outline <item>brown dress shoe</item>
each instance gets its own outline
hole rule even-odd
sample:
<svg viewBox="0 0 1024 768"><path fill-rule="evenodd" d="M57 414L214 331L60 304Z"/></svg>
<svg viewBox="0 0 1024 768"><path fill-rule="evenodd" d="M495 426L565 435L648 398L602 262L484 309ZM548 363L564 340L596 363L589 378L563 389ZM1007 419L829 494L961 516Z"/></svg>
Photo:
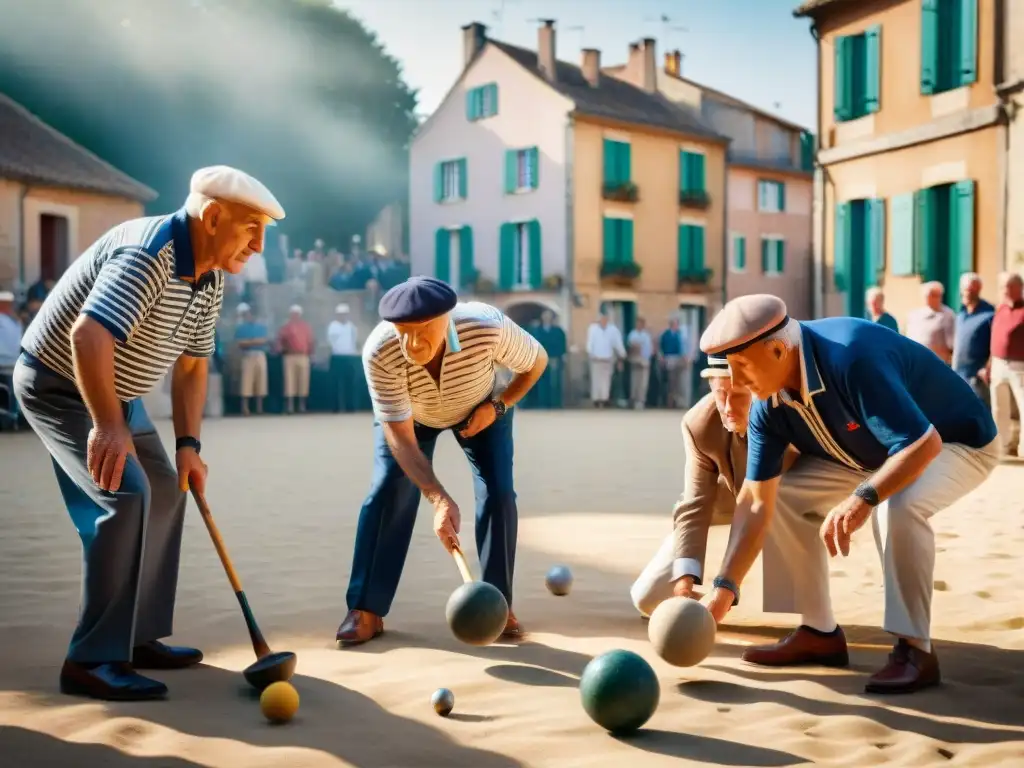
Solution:
<svg viewBox="0 0 1024 768"><path fill-rule="evenodd" d="M839 626L833 633L826 634L806 626L802 625L775 644L749 647L741 656L743 661L757 665L777 667L803 665L819 665L833 667L845 667L850 663L845 635Z"/></svg>
<svg viewBox="0 0 1024 768"><path fill-rule="evenodd" d="M870 678L865 687L866 693L907 693L937 685L942 681L937 656L933 650L928 653L912 645L903 639L899 639L890 654L887 664Z"/></svg>
<svg viewBox="0 0 1024 768"><path fill-rule="evenodd" d="M518 640L523 638L526 633L522 626L514 614L510 610L508 619L505 628L501 634L501 638L507 640Z"/></svg>
<svg viewBox="0 0 1024 768"><path fill-rule="evenodd" d="M384 631L382 618L368 611L350 610L337 630L336 639L340 646L345 647L361 644L380 636Z"/></svg>

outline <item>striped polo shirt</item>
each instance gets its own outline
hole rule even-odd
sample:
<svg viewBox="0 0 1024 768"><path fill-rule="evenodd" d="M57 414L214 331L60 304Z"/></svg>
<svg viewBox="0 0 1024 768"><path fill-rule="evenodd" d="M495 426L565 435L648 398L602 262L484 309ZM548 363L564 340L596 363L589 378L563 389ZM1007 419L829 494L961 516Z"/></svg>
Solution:
<svg viewBox="0 0 1024 768"><path fill-rule="evenodd" d="M503 366L517 373L524 373L533 367L540 349L539 342L495 307L477 302L458 303L451 313L459 342L460 351L446 351L438 383L422 366L409 363L403 354L394 324L383 321L372 331L364 345L362 358L375 418L381 422L403 421L411 417L417 423L440 429L449 428L463 421L480 404L493 395L496 379L496 366Z"/></svg>
<svg viewBox="0 0 1024 768"><path fill-rule="evenodd" d="M109 330L115 339L115 394L124 402L151 392L182 353L201 358L213 354L215 329L223 299L223 273L217 269L192 282L185 278L195 278L195 262L186 215L183 209L171 215L141 218L125 222L104 234L68 268L44 302L22 339L22 348L30 357L30 364L38 364L75 381L70 334L72 326L81 313L89 316Z"/></svg>

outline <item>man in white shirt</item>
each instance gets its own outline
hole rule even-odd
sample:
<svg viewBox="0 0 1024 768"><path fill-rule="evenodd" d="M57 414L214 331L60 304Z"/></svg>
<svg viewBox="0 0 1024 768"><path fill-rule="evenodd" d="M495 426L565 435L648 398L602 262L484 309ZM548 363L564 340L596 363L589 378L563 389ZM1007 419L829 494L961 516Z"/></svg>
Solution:
<svg viewBox="0 0 1024 768"><path fill-rule="evenodd" d="M612 380L615 369L621 367L621 361L626 355L620 330L610 322L606 314L601 314L596 322L592 323L588 329L586 351L589 359L590 373L591 399L595 407L607 407L610 401Z"/></svg>
<svg viewBox="0 0 1024 768"><path fill-rule="evenodd" d="M361 390L365 388L362 379L362 366L356 325L350 320L350 307L343 303L335 307L335 318L328 326L327 335L331 350L330 371L336 394L335 412L352 412L359 409Z"/></svg>
<svg viewBox="0 0 1024 768"><path fill-rule="evenodd" d="M630 368L630 397L631 403L635 409L642 409L646 403L650 377L650 369L653 352L653 341L647 328L645 318L639 317L636 322L636 327L627 335L628 357Z"/></svg>
<svg viewBox="0 0 1024 768"><path fill-rule="evenodd" d="M951 364L954 344L956 316L952 309L943 304L944 286L939 281L932 281L924 284L921 288L925 305L909 312L907 317L906 332L907 337L927 347L937 354L946 364Z"/></svg>

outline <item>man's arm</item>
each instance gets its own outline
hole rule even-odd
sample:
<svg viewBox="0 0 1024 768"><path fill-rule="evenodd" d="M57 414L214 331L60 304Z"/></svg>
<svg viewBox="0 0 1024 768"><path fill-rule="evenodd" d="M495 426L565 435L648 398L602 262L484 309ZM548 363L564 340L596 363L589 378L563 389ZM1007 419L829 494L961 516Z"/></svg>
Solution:
<svg viewBox="0 0 1024 768"><path fill-rule="evenodd" d="M411 417L402 421L394 421L382 422L383 433L393 456L406 475L420 490L430 503L436 504L439 499L448 495L433 471L431 463L419 446L415 433L414 421Z"/></svg>
<svg viewBox="0 0 1024 768"><path fill-rule="evenodd" d="M503 316L500 336L495 355L495 362L508 368L516 374L501 396L502 402L508 407L512 407L527 394L543 373L547 365L548 355L540 343L510 318Z"/></svg>
<svg viewBox="0 0 1024 768"><path fill-rule="evenodd" d="M775 503L781 476L777 476L765 481L745 480L738 497L728 543L719 576L732 582L738 586L742 583L763 548L768 525L775 511Z"/></svg>
<svg viewBox="0 0 1024 768"><path fill-rule="evenodd" d="M199 440L203 413L207 394L208 370L208 358L182 354L173 366L171 384L172 418L176 438L190 436Z"/></svg>
<svg viewBox="0 0 1024 768"><path fill-rule="evenodd" d="M683 493L673 511L674 561L671 581L687 576L693 577L694 583L702 584L704 563L709 532L711 526L718 489L719 469L713 460L700 450L685 417L682 422L686 459Z"/></svg>
<svg viewBox="0 0 1024 768"><path fill-rule="evenodd" d="M116 394L114 357L115 347L115 338L105 326L90 316L83 314L74 323L70 334L73 364L78 388L95 424L108 428L122 428L126 426L120 401Z"/></svg>

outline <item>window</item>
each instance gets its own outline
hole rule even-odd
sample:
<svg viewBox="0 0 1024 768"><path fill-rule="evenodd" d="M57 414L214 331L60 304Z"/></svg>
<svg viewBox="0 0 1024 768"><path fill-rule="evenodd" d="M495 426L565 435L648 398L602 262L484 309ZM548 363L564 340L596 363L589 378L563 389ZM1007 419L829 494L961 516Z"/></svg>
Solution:
<svg viewBox="0 0 1024 768"><path fill-rule="evenodd" d="M703 225L691 224L679 224L678 229L678 259L677 266L679 279L703 279L705 275L705 229Z"/></svg>
<svg viewBox="0 0 1024 768"><path fill-rule="evenodd" d="M533 148L506 150L505 183L505 193L513 193L537 189L539 182L539 157L538 148Z"/></svg>
<svg viewBox="0 0 1024 768"><path fill-rule="evenodd" d="M746 238L738 234L733 234L731 238L731 268L733 272L744 272L746 268Z"/></svg>
<svg viewBox="0 0 1024 768"><path fill-rule="evenodd" d="M605 217L603 221L603 263L613 265L628 264L633 262L633 227L634 223L632 219Z"/></svg>
<svg viewBox="0 0 1024 768"><path fill-rule="evenodd" d="M975 183L972 179L919 190L914 193L914 272L927 281L937 280L944 285L947 303L954 302L959 290L959 278L965 272L974 271L975 209Z"/></svg>
<svg viewBox="0 0 1024 768"><path fill-rule="evenodd" d="M785 182L768 180L758 180L758 212L777 213L785 211Z"/></svg>
<svg viewBox="0 0 1024 768"><path fill-rule="evenodd" d="M869 287L879 284L879 279L885 270L885 201L881 199L859 199L836 204L835 214L834 253L834 282L836 289L846 293L846 313L851 316L861 318L865 313L864 295Z"/></svg>
<svg viewBox="0 0 1024 768"><path fill-rule="evenodd" d="M474 265L472 228L467 225L460 228L438 228L435 237L435 276L457 288L469 288L476 278L476 270Z"/></svg>
<svg viewBox="0 0 1024 768"><path fill-rule="evenodd" d="M680 190L684 192L704 192L706 188L705 169L705 155L700 153L680 151Z"/></svg>
<svg viewBox="0 0 1024 768"><path fill-rule="evenodd" d="M922 0L921 33L921 94L936 94L977 82L977 0Z"/></svg>
<svg viewBox="0 0 1024 768"><path fill-rule="evenodd" d="M542 271L541 230L539 220L521 222L502 223L499 234L500 245L499 262L499 287L504 291L537 289L541 287L543 278Z"/></svg>
<svg viewBox="0 0 1024 768"><path fill-rule="evenodd" d="M785 240L780 236L764 236L761 241L762 271L764 275L768 276L781 275L784 273L785 251Z"/></svg>
<svg viewBox="0 0 1024 768"><path fill-rule="evenodd" d="M856 119L879 110L880 104L881 27L876 25L857 35L837 37L834 44L835 57L834 80L834 113L836 121L841 122Z"/></svg>
<svg viewBox="0 0 1024 768"><path fill-rule="evenodd" d="M475 121L494 116L498 113L498 91L497 84L488 84L468 90L466 94L466 112L468 121Z"/></svg>
<svg viewBox="0 0 1024 768"><path fill-rule="evenodd" d="M603 173L605 187L619 187L631 182L631 145L627 142L604 139L604 158Z"/></svg>
<svg viewBox="0 0 1024 768"><path fill-rule="evenodd" d="M816 152L816 138L814 134L803 130L800 136L801 162L800 166L803 171L814 172Z"/></svg>
<svg viewBox="0 0 1024 768"><path fill-rule="evenodd" d="M450 202L467 198L467 164L465 158L456 160L445 161L435 164L435 202Z"/></svg>

